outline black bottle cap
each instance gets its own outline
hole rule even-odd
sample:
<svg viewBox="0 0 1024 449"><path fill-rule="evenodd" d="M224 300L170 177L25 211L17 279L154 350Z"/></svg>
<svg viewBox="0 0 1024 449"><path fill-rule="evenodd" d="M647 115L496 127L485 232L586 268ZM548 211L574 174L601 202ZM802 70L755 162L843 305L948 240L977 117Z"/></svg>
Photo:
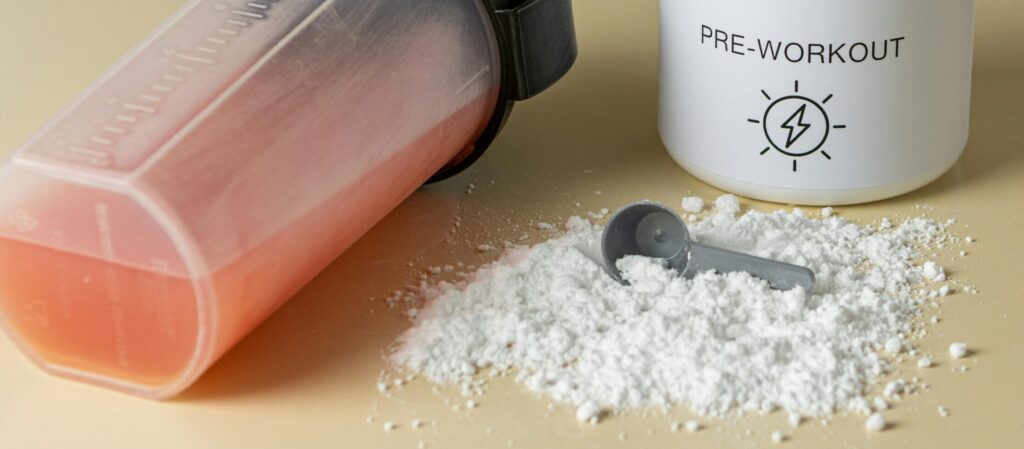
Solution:
<svg viewBox="0 0 1024 449"><path fill-rule="evenodd" d="M427 184L441 181L456 175L475 163L490 146L504 126L516 102L532 98L557 82L570 70L577 58L578 51L571 0L476 0L485 2L496 31L502 67L502 71L496 108L483 132L464 155L445 167L429 180Z"/></svg>

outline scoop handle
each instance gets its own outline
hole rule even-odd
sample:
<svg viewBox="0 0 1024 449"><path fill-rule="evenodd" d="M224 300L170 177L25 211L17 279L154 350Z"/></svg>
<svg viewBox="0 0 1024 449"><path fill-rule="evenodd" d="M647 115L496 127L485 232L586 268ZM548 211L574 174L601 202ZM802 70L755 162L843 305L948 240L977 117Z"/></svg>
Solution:
<svg viewBox="0 0 1024 449"><path fill-rule="evenodd" d="M814 272L808 268L722 249L707 246L691 242L690 257L686 268L682 275L691 279L701 272L713 271L722 274L736 272L746 272L756 277L767 281L773 289L782 290L789 290L799 286L808 291L812 290L815 280Z"/></svg>

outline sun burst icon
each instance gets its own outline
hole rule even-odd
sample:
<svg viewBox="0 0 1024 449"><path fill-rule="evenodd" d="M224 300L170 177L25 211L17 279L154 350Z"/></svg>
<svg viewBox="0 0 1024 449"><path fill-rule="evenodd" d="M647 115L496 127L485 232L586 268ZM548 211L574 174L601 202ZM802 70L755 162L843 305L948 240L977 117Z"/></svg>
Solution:
<svg viewBox="0 0 1024 449"><path fill-rule="evenodd" d="M769 145L759 152L763 157L773 150L792 158L792 172L798 172L798 159L818 153L830 161L833 157L825 150L825 146L833 130L847 129L845 124L833 124L824 106L834 98L834 94L828 94L820 102L800 93L800 81L794 81L794 93L776 99L764 89L761 93L769 103L761 119L747 119L750 123L759 125L762 129Z"/></svg>

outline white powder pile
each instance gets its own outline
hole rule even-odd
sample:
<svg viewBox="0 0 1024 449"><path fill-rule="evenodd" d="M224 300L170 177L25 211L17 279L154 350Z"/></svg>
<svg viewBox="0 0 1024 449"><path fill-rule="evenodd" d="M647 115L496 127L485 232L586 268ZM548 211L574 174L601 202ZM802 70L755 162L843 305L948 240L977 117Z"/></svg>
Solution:
<svg viewBox="0 0 1024 449"><path fill-rule="evenodd" d="M631 256L619 264L630 286L616 284L597 261L601 230L580 218L569 219L566 234L532 248L515 248L458 284L423 285L427 304L415 315L415 325L400 338L390 361L439 383L458 383L466 394L481 394L487 385L481 369L495 376L510 373L527 389L575 407L580 421L596 422L601 415L653 407L684 406L701 415L714 417L737 411L768 412L782 407L794 418L826 416L843 409L871 413L870 402L862 396L890 367L890 359L912 345L913 319L926 299L920 284L946 277L938 264L916 265L922 250L945 241L945 225L920 218L883 229L857 225L837 216L819 219L807 217L801 210L740 214L737 198L727 195L715 201L716 213L689 226L694 239L703 243L807 266L818 274L814 290L773 291L764 282L745 274L703 274L692 280L683 279L654 260ZM866 424L872 431L885 428L880 414Z"/></svg>

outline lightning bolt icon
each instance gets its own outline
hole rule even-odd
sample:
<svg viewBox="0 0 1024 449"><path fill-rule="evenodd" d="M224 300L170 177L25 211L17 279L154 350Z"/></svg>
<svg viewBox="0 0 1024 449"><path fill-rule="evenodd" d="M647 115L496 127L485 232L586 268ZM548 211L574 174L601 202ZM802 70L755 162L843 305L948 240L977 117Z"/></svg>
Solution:
<svg viewBox="0 0 1024 449"><path fill-rule="evenodd" d="M799 140L811 127L811 125L804 122L804 118L807 105L804 104L792 114L781 127L781 128L789 130L786 146L788 149ZM796 127L800 127L799 131L797 131ZM794 125L794 121L797 123Z"/></svg>

